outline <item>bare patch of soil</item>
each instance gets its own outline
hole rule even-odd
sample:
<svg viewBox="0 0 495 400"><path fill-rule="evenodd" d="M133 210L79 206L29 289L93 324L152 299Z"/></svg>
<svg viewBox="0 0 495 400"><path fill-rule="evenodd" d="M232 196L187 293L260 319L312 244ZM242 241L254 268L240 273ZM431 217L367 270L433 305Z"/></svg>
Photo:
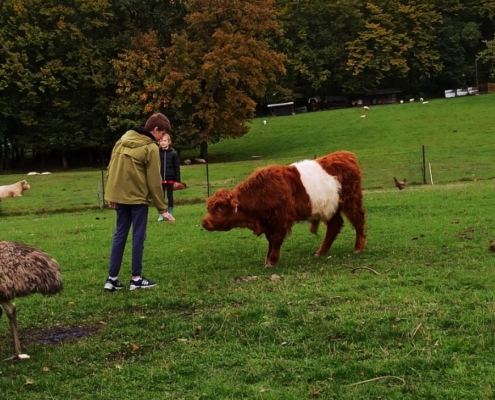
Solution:
<svg viewBox="0 0 495 400"><path fill-rule="evenodd" d="M130 352L124 351L116 351L118 352L114 352L107 355L106 358L107 361L117 361L122 362L128 359L134 355Z"/></svg>
<svg viewBox="0 0 495 400"><path fill-rule="evenodd" d="M34 329L22 334L23 338L25 338L40 342L44 344L55 345L67 340L76 339L80 339L94 334L100 330L100 326L70 326L66 327L56 327L40 329Z"/></svg>

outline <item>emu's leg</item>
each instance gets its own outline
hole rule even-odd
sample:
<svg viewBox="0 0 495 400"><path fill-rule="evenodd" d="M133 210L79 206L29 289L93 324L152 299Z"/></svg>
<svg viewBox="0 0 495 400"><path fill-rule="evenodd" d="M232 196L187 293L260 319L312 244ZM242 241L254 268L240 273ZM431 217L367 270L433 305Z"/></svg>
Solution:
<svg viewBox="0 0 495 400"><path fill-rule="evenodd" d="M14 346L14 355L4 360L5 361L16 359L25 359L30 357L25 354L21 354L21 350L19 337L16 322L16 311L15 307L12 303L8 302L3 302L3 300L0 304L5 310L9 321L11 333L13 338Z"/></svg>
<svg viewBox="0 0 495 400"><path fill-rule="evenodd" d="M326 232L325 238L321 244L319 249L315 254L315 256L318 256L327 254L331 246L343 227L344 221L340 213L341 212L337 212L330 220L326 222L327 227Z"/></svg>

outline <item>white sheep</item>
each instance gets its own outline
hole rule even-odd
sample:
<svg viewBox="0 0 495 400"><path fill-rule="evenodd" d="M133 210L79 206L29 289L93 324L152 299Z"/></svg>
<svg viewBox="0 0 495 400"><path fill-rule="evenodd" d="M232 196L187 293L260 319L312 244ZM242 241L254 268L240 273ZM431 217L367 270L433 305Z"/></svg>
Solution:
<svg viewBox="0 0 495 400"><path fill-rule="evenodd" d="M408 101L410 102L414 102L415 101L414 98L412 98Z"/></svg>
<svg viewBox="0 0 495 400"><path fill-rule="evenodd" d="M367 106L363 106L363 108L365 111L369 111L371 109Z"/></svg>
<svg viewBox="0 0 495 400"><path fill-rule="evenodd" d="M366 115L364 114L359 117L362 119L366 118Z"/></svg>

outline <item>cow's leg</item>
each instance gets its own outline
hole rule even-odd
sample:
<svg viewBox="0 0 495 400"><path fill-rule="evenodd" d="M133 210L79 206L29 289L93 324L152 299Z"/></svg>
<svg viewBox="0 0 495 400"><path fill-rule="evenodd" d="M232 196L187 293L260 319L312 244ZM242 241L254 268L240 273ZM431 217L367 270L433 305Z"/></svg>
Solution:
<svg viewBox="0 0 495 400"><path fill-rule="evenodd" d="M277 266L280 256L280 249L286 235L286 232L275 232L277 233L266 234L266 237L269 243L268 252L265 261L265 267Z"/></svg>
<svg viewBox="0 0 495 400"><path fill-rule="evenodd" d="M270 256L270 255L272 251L272 243L267 236L268 244L268 251L265 258L265 266L271 266L271 264L269 264Z"/></svg>
<svg viewBox="0 0 495 400"><path fill-rule="evenodd" d="M317 221L311 221L309 230L310 230L311 233L316 235L318 231L320 221L319 220Z"/></svg>
<svg viewBox="0 0 495 400"><path fill-rule="evenodd" d="M343 227L344 221L342 217L340 212L337 212L330 220L326 222L327 228L325 237L319 249L315 254L315 256L319 256L327 254L331 246Z"/></svg>
<svg viewBox="0 0 495 400"><path fill-rule="evenodd" d="M349 222L353 225L356 232L356 236L354 252L359 253L363 251L365 247L366 243L365 220L365 211L363 206L361 202L354 207L355 208L347 209L343 212L349 220Z"/></svg>

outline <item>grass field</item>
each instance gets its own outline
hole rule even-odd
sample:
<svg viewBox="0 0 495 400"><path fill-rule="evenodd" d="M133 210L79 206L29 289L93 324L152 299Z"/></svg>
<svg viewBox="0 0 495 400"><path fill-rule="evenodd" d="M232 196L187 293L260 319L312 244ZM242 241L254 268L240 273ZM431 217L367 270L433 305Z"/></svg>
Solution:
<svg viewBox="0 0 495 400"><path fill-rule="evenodd" d="M29 361L0 363L0 392L5 399L464 399L491 399L495 397L495 371L493 360L495 309L495 253L488 250L495 237L493 202L495 188L494 127L483 114L495 105L495 97L479 96L474 98L431 101L428 105L414 104L374 107L366 120L359 120L360 111L353 109L269 119L266 126L255 119L252 132L244 138L210 147L213 186L231 186L247 175L254 164L287 162L327 152L320 140L323 129L311 136L302 127L309 123L313 131L323 124L329 125L333 143L327 151L345 148L357 152L365 175L365 206L367 211L368 243L363 254L353 255L354 233L347 223L327 257L312 257L322 238L309 234L306 224L297 224L282 247L280 265L274 269L262 267L268 242L246 230L208 233L199 227L205 208L204 166L183 167L183 175L192 188L182 191L175 224L158 223L151 208L145 255L145 275L158 281L158 287L148 291L103 293L115 214L92 205L101 171L62 173L33 178L33 187L23 198L1 200L2 240L20 241L41 248L59 261L66 286L62 294L53 297L31 296L16 300L22 348L32 357ZM414 184L398 192L390 176L410 177L404 154L419 152L423 140L429 155L437 145L439 157L452 167L434 184ZM418 113L427 105L439 109L429 123L431 134L413 139L407 125L422 121ZM0 318L0 359L10 356L13 350L6 317ZM441 125L469 132L460 141L439 139ZM388 139L372 140L362 123L375 126ZM127 284L129 257L128 250L120 277ZM0 176L0 184L21 179L20 175ZM251 155L263 155L261 162L250 160Z"/></svg>

